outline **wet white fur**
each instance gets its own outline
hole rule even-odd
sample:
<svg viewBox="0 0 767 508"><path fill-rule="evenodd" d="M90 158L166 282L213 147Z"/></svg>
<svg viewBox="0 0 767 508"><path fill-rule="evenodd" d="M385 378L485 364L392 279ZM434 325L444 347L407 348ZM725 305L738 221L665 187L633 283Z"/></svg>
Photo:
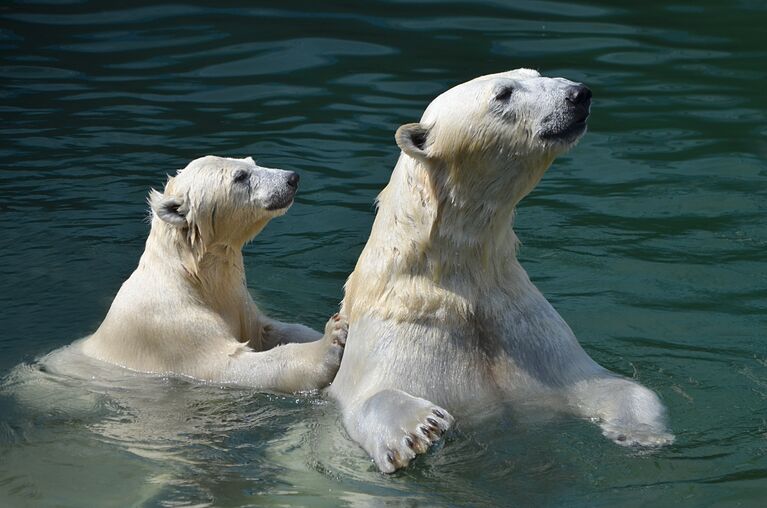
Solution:
<svg viewBox="0 0 767 508"><path fill-rule="evenodd" d="M419 124L404 125L396 135L402 152L389 183L378 198L378 212L367 243L347 284L342 309L349 321L349 336L344 359L329 393L340 402L348 434L368 451L381 470L389 472L404 466L453 423L450 414L461 419L490 402L535 403L598 421L606 435L622 444L655 445L673 440L664 430L662 404L653 392L596 364L580 346L570 328L536 288L516 258L517 239L512 229L515 206L538 182L555 157L570 148L577 139L547 141L540 136L543 128L559 128L567 119L563 109L568 80L542 77L534 70L520 69L478 78L448 90L430 103ZM500 101L495 98L507 85L515 88L510 98ZM404 439L408 435L421 438L414 450ZM419 147L413 140L420 136L426 141ZM434 418L435 409L445 418Z"/></svg>
<svg viewBox="0 0 767 508"><path fill-rule="evenodd" d="M149 199L152 210L151 231L138 267L120 289L106 317L96 332L71 346L90 357L138 371L182 375L202 380L250 386L262 389L288 392L323 388L331 381L340 361L341 347L333 339L338 327L330 325L325 336L302 325L282 323L271 319L260 312L247 290L241 250L244 244L260 232L270 219L285 213L292 202L294 190L287 183L291 172L260 167L251 158L235 159L207 156L193 161L176 176L169 178L163 193L152 191Z"/></svg>

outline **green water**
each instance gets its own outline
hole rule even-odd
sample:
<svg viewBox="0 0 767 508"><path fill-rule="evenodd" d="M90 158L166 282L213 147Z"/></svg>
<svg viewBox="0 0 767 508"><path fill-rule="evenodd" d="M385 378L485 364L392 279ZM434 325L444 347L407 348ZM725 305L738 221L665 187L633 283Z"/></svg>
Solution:
<svg viewBox="0 0 767 508"><path fill-rule="evenodd" d="M668 407L676 444L651 454L620 448L603 439L594 425L566 418L530 423L511 416L473 428L460 426L442 448L396 476L381 476L340 427L338 409L321 397L278 397L162 379L89 387L39 373L31 401L6 390L0 396L0 506L245 506L763 506L767 497L767 161L767 4L761 1L577 2L487 0L483 2L307 2L193 3L7 2L0 5L0 228L0 376L96 329L120 284L135 267L147 233L145 196L169 174L202 154L253 156L262 164L300 171L302 178L296 205L245 249L249 286L264 308L276 317L320 327L334 310L373 221L373 202L399 155L392 135L399 124L416 121L429 101L446 88L476 76L523 66L586 83L595 92L589 133L571 153L557 161L535 191L521 203L516 224L524 267L599 363L657 390Z"/></svg>

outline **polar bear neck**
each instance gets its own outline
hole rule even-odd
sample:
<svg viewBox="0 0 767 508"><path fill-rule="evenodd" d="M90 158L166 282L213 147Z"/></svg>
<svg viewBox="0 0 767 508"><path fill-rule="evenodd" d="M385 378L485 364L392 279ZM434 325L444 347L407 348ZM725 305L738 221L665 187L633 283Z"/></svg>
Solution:
<svg viewBox="0 0 767 508"><path fill-rule="evenodd" d="M492 192L461 188L461 182L449 181L451 172L460 168L438 168L439 173L402 154L387 186L378 197L378 211L369 240L346 286L345 310L352 315L358 308L362 313L374 308L386 318L431 314L441 312L473 313L476 303L483 300L485 294L500 287L507 291L523 286L528 279L516 257L518 240L513 230L514 209L517 203L538 181L545 168L515 187L507 185Z"/></svg>
<svg viewBox="0 0 767 508"><path fill-rule="evenodd" d="M152 228L138 269L150 269L163 271L158 276L174 278L181 284L187 285L190 291L211 308L220 313L225 309L237 308L232 304L242 300L242 288L246 285L242 252L240 246L224 244L203 245L198 238L191 237L188 231L168 225L155 217L152 223ZM221 315L236 329L240 328L240 315L225 316Z"/></svg>

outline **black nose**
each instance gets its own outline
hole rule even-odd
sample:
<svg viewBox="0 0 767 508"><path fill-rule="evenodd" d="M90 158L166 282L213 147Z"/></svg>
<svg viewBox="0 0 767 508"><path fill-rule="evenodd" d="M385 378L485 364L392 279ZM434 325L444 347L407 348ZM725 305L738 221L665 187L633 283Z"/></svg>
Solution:
<svg viewBox="0 0 767 508"><path fill-rule="evenodd" d="M299 174L292 171L288 178L287 182L289 186L295 189L298 185L300 178Z"/></svg>
<svg viewBox="0 0 767 508"><path fill-rule="evenodd" d="M572 103L576 105L585 105L589 104L592 97L592 93L590 89L583 85L574 85L569 87L567 91L567 100Z"/></svg>

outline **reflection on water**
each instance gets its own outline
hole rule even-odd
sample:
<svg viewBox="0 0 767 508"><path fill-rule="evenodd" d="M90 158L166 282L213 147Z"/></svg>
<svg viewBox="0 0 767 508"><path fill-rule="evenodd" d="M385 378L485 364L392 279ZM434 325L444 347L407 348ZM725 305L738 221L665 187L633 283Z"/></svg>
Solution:
<svg viewBox="0 0 767 508"><path fill-rule="evenodd" d="M0 188L0 304L4 310L0 346L0 506L64 505L283 504L320 506L405 504L470 506L759 505L766 485L767 329L765 189L767 149L764 28L767 10L762 2L673 1L647 5L624 1L380 1L361 4L271 1L220 5L133 3L129 7L92 2L12 2L0 8L0 81L2 125ZM319 395L284 397L112 371L99 382L40 368L35 359L95 330L120 284L135 267L147 233L145 196L171 172L204 153L246 157L303 174L297 202L286 217L273 222L246 251L248 280L262 307L279 318L302 321L319 329L333 309L369 230L375 196L387 180L397 155L392 135L398 125L414 121L438 92L474 76L522 66L588 83L595 95L590 132L573 152L556 163L517 214L522 260L532 277L568 321L595 360L658 391L669 408L676 444L657 453L643 454L610 445L588 423L557 417L532 422L511 410L477 424L462 422L443 448L394 478L377 474L363 452L347 442L335 407Z"/></svg>
<svg viewBox="0 0 767 508"><path fill-rule="evenodd" d="M1 470L10 498L61 499L66 505L78 505L85 499L98 506L120 500L154 503L169 499L180 503L206 502L238 505L254 502L281 502L282 496L319 506L337 506L339 497L353 505L379 506L382 496L436 503L455 502L496 506L500 498L493 491L501 481L506 495L512 492L520 504L538 503L540 494L524 487L533 478L552 498L570 490L562 487L578 475L578 465L559 457L563 450L577 445L578 423L520 419L497 412L494 420L481 419L466 431L459 429L447 443L449 454L443 450L395 478L378 473L364 452L349 444L335 407L317 395L285 396L258 394L247 390L196 383L112 369L71 351L17 367L7 376L0 395L18 412L4 424L6 452ZM593 428L585 433L590 447L604 439ZM488 477L467 477L466 472L478 468L491 472ZM535 428L543 423L550 425L543 432ZM50 474L51 481L36 480Z"/></svg>

